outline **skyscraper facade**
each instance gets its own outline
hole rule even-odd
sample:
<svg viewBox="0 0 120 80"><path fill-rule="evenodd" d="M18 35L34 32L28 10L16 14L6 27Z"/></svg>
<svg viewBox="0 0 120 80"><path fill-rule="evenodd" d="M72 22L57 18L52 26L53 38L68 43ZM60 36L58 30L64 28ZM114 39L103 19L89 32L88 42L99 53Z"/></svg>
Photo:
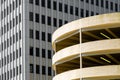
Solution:
<svg viewBox="0 0 120 80"><path fill-rule="evenodd" d="M54 73L51 68L52 62L51 58L53 53L51 46L51 34L58 28L64 24L80 18L96 15L106 13L112 12L116 12L120 10L119 0L0 0L0 80L52 80L52 75L53 77Z"/></svg>

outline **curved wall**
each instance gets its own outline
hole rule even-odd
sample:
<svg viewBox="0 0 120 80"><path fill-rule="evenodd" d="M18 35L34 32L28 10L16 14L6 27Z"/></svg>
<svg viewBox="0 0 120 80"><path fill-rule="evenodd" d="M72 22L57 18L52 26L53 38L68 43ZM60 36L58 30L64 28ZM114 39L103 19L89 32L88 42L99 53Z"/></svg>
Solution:
<svg viewBox="0 0 120 80"><path fill-rule="evenodd" d="M120 58L119 60L120 54L120 36L117 34L119 34L120 26L120 13L113 13L109 14L106 14L90 17L77 20L62 26L62 27L55 31L52 37L52 42L53 48L55 51L55 53L52 60L53 69L55 70L56 74L56 76L52 79L55 80L74 80L85 79L89 80L106 79L106 80L113 79L120 79ZM82 42L82 40L86 41L87 42ZM58 50L56 49L60 47L60 49ZM78 31L78 34L74 34L77 33Z"/></svg>

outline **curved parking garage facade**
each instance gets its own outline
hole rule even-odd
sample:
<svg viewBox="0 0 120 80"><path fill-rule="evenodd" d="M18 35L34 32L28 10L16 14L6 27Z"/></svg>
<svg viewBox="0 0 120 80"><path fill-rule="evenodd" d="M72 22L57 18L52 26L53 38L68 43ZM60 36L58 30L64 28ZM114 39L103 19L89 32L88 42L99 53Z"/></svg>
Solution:
<svg viewBox="0 0 120 80"><path fill-rule="evenodd" d="M76 20L65 25L64 25L55 31L52 38L52 43L53 49L55 52L55 53L52 60L53 61L52 65L55 72L55 78L54 76L53 80L113 80L120 79L120 13L109 13L111 14L96 15L98 16L89 17L77 20Z"/></svg>

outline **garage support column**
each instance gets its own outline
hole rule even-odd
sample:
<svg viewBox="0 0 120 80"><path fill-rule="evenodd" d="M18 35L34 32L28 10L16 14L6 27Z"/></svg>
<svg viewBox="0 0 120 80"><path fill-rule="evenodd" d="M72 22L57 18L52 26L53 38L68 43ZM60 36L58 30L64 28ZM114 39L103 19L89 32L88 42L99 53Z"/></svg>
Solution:
<svg viewBox="0 0 120 80"><path fill-rule="evenodd" d="M56 42L55 40L54 47L54 51L56 54ZM57 72L56 65L54 66L55 70L55 75L57 75Z"/></svg>
<svg viewBox="0 0 120 80"><path fill-rule="evenodd" d="M81 49L82 37L82 31L80 27L79 32L79 38L80 42L79 40L80 45L79 49L80 47L79 51L80 49L80 69L82 69L82 58ZM82 77L79 79L82 80Z"/></svg>

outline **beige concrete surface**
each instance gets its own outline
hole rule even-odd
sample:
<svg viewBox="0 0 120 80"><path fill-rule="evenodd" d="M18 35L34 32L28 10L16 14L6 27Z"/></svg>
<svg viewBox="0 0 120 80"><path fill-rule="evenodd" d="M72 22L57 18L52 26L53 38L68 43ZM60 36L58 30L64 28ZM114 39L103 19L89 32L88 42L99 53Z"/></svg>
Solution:
<svg viewBox="0 0 120 80"><path fill-rule="evenodd" d="M108 39L106 40L102 40L89 42L83 43L81 45L81 53L87 55L96 55L107 54L114 53L112 54L116 53L120 53L120 39Z"/></svg>
<svg viewBox="0 0 120 80"><path fill-rule="evenodd" d="M120 80L120 65L112 65L108 66L104 66L94 67L84 68L80 70L80 77L82 78L95 79L93 80L97 79L95 80L100 79L115 79L119 78Z"/></svg>
<svg viewBox="0 0 120 80"><path fill-rule="evenodd" d="M75 69L77 70L73 70L69 71L56 75L53 79L54 80L71 80L80 79L80 69Z"/></svg>
<svg viewBox="0 0 120 80"><path fill-rule="evenodd" d="M71 58L76 56L80 54L80 45L78 44L79 45L74 45L63 49L59 51L53 56L52 60L52 64L55 65L55 63L57 63L58 61L58 63L61 62L66 61L64 60L69 60Z"/></svg>
<svg viewBox="0 0 120 80"><path fill-rule="evenodd" d="M111 14L106 14L94 16L90 17L77 20L76 20L64 25L58 29L53 33L52 40L52 45L54 45L55 41L61 38L63 38L63 37L68 35L72 32L74 32L80 29L81 27L83 30L84 31L90 30L101 29L108 28L112 27L110 28L114 27L118 27L120 24L120 13L109 13Z"/></svg>
<svg viewBox="0 0 120 80"><path fill-rule="evenodd" d="M117 79L120 80L120 34L120 14L119 12L117 13L104 14L90 17L89 17L73 21L69 23L64 25L58 29L53 33L52 40L52 45L53 49L55 52L54 56L53 54L52 63L53 69L54 69L56 74L53 80L81 80L79 79L88 80L109 80L113 79L113 80Z"/></svg>

